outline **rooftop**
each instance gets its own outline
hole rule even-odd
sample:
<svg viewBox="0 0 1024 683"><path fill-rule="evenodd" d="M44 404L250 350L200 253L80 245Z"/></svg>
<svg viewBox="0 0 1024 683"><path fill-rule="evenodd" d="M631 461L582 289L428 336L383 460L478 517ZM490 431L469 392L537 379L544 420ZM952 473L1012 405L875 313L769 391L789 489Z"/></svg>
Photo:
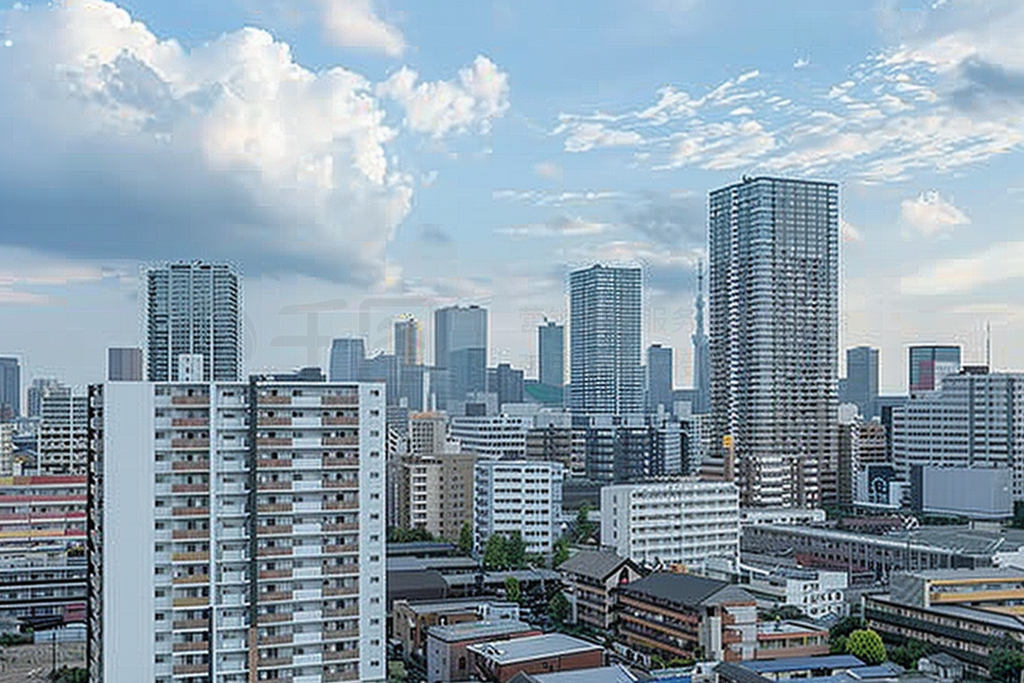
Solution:
<svg viewBox="0 0 1024 683"><path fill-rule="evenodd" d="M802 634L810 632L827 632L826 628L817 626L807 623L795 621L777 621L773 622L760 622L758 625L758 635L771 635Z"/></svg>
<svg viewBox="0 0 1024 683"><path fill-rule="evenodd" d="M485 639L534 631L533 627L523 622L515 620L500 620L498 621L488 621L466 622L458 624L439 626L432 626L428 628L428 638L434 638L447 642L456 642L468 640Z"/></svg>
<svg viewBox="0 0 1024 683"><path fill-rule="evenodd" d="M973 569L966 568L954 569L938 569L907 572L903 573L933 581L954 580L968 580L1005 579L1020 580L1024 579L1024 569L986 567Z"/></svg>
<svg viewBox="0 0 1024 683"><path fill-rule="evenodd" d="M480 643L469 646L468 650L485 657L497 665L504 665L549 657L595 651L603 652L603 648L599 645L560 633L550 633L541 635L494 642Z"/></svg>
<svg viewBox="0 0 1024 683"><path fill-rule="evenodd" d="M635 683L639 680L627 669L619 664L614 666L550 673L546 674L531 674L521 673L512 679L512 683Z"/></svg>
<svg viewBox="0 0 1024 683"><path fill-rule="evenodd" d="M558 567L562 571L580 575L600 580L604 580L630 561L610 551L593 551L585 550L577 553L564 562Z"/></svg>
<svg viewBox="0 0 1024 683"><path fill-rule="evenodd" d="M713 603L754 601L754 599L749 593L726 582L690 574L659 572L621 587L623 591L644 595L668 602L690 607Z"/></svg>
<svg viewBox="0 0 1024 683"><path fill-rule="evenodd" d="M830 655L810 657L793 657L774 660L761 660L744 662L743 666L757 673L776 673L821 670L853 669L866 667L865 662L852 655L845 654L843 655Z"/></svg>
<svg viewBox="0 0 1024 683"><path fill-rule="evenodd" d="M476 610L482 606L487 605L502 607L512 607L516 603L505 602L494 599L481 598L468 600L460 599L437 601L403 601L414 614L426 614L471 611Z"/></svg>

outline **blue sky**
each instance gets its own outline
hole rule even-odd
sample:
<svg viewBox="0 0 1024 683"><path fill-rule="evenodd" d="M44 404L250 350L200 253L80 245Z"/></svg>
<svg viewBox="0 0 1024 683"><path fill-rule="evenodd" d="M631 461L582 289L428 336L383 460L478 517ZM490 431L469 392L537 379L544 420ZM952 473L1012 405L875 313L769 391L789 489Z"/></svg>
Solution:
<svg viewBox="0 0 1024 683"><path fill-rule="evenodd" d="M74 384L100 379L105 346L137 343L140 331L137 297L138 263L165 258L231 259L245 268L249 370L317 362L332 335L362 334L374 350L387 348L389 318L410 312L429 324L430 309L453 302L486 304L491 310L491 359L534 369L535 326L542 316L564 319L566 270L595 260L642 264L647 268L647 340L676 347L676 384L688 385L695 267L704 252L706 191L752 173L803 176L840 181L843 217L841 344L881 346L883 389L905 389L905 344L932 341L963 343L968 360L981 360L985 323L991 320L995 366L1024 370L1023 238L1018 219L1024 199L1024 47L1024 7L1011 0L871 0L836 4L812 0L653 0L434 2L398 0L122 0L121 4L67 0L62 3L23 2L0 7L0 320L0 350L24 355L28 377L54 374Z"/></svg>

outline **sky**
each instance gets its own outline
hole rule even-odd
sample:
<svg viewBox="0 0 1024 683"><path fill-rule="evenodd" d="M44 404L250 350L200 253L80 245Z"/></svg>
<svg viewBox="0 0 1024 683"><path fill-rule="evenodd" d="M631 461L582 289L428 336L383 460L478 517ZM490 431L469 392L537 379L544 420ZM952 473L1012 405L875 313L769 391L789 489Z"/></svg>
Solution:
<svg viewBox="0 0 1024 683"><path fill-rule="evenodd" d="M676 386L689 386L696 270L706 253L706 193L750 174L837 180L841 194L840 349L865 343L880 348L882 392L906 391L906 346L913 343L961 343L966 361L983 361L986 323L991 325L993 367L1024 372L1024 236L1019 219L1024 201L1024 4L1014 0L868 0L829 4L816 0L595 0L455 2L447 0L151 0L22 2L0 7L0 351L23 357L25 378L55 376L74 385L102 380L106 347L140 344L139 265L170 259L230 260L245 273L246 358L248 371L323 363L331 336L363 335L371 351L390 349L390 320L410 313L425 323L429 362L431 310L448 304L483 304L490 310L490 359L536 372L536 326L544 317L565 320L567 272L594 262L643 265L645 272L645 342L674 346Z"/></svg>

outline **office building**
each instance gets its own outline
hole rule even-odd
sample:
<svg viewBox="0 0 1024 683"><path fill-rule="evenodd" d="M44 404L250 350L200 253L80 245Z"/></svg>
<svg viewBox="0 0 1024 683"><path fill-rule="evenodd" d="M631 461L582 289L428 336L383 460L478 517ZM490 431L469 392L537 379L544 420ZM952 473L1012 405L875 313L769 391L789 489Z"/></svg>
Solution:
<svg viewBox="0 0 1024 683"><path fill-rule="evenodd" d="M483 458L523 459L526 454L526 436L533 423L533 419L527 415L502 415L471 417L452 417L450 421L450 438L460 443L462 449L476 454Z"/></svg>
<svg viewBox="0 0 1024 683"><path fill-rule="evenodd" d="M178 381L178 360L181 355L198 354L203 357L204 381L240 381L243 372L242 305L242 286L240 272L230 264L194 262L166 264L149 268L146 274L147 377L151 381Z"/></svg>
<svg viewBox="0 0 1024 683"><path fill-rule="evenodd" d="M562 464L570 478L583 478L586 474L586 431L574 427L570 413L560 412L542 412L534 416L532 427L528 429L526 437L526 459L531 460L558 462Z"/></svg>
<svg viewBox="0 0 1024 683"><path fill-rule="evenodd" d="M107 380L112 382L119 381L132 382L143 381L145 377L143 349L135 347L128 348L108 348Z"/></svg>
<svg viewBox="0 0 1024 683"><path fill-rule="evenodd" d="M1014 499L1012 493L1013 469L1004 467L940 467L924 465L912 465L910 471L910 510L917 514L996 521L1010 519L1013 515Z"/></svg>
<svg viewBox="0 0 1024 683"><path fill-rule="evenodd" d="M54 378L35 378L27 390L27 416L30 418L40 418L42 414L42 404L43 398L54 391L66 388L61 382Z"/></svg>
<svg viewBox="0 0 1024 683"><path fill-rule="evenodd" d="M435 310L435 367L448 371L447 391L442 393L438 405L442 409L446 408L449 401L464 401L469 393L486 393L486 376L488 325L487 310L478 306L454 306Z"/></svg>
<svg viewBox="0 0 1024 683"><path fill-rule="evenodd" d="M710 244L710 321L713 408L717 443L724 459L726 438L731 445L744 506L813 506L821 503L817 476L820 471L835 468L836 446L838 303L838 252L839 240L838 187L835 183L747 177L742 182L711 192L709 204Z"/></svg>
<svg viewBox="0 0 1024 683"><path fill-rule="evenodd" d="M846 356L847 380L844 400L857 406L860 414L866 421L878 416L879 376L879 353L877 349L865 346L847 349Z"/></svg>
<svg viewBox="0 0 1024 683"><path fill-rule="evenodd" d="M413 366L422 364L421 345L421 327L418 321L411 317L406 317L395 321L393 328L393 352L402 366Z"/></svg>
<svg viewBox="0 0 1024 683"><path fill-rule="evenodd" d="M441 453L431 455L413 456L403 459L399 491L399 527L406 529L423 529L435 537L457 543L464 525L473 525L474 470L478 455L471 453Z"/></svg>
<svg viewBox="0 0 1024 683"><path fill-rule="evenodd" d="M574 426L583 433L585 470L587 478L598 484L627 483L652 477L682 473L684 441L683 428L681 421L664 415L606 415L574 416Z"/></svg>
<svg viewBox="0 0 1024 683"><path fill-rule="evenodd" d="M695 478L674 477L640 483L606 486L601 489L601 545L642 565L679 564L691 567L702 567L709 558L721 558L735 566L739 556L740 532L738 490L732 482L705 481Z"/></svg>
<svg viewBox="0 0 1024 683"><path fill-rule="evenodd" d="M245 384L111 383L89 389L95 431L91 434L89 534L89 680L119 683L190 681L241 683L256 680L383 681L387 678L385 653L384 392L379 384L278 383L254 379Z"/></svg>
<svg viewBox="0 0 1024 683"><path fill-rule="evenodd" d="M893 463L902 481L909 482L911 467L915 465L942 467L1011 469L1013 477L1013 499L1019 499L1024 496L1024 374L963 372L944 376L940 389L925 392L893 411L892 440Z"/></svg>
<svg viewBox="0 0 1024 683"><path fill-rule="evenodd" d="M21 388L20 361L14 357L0 357L0 420L9 421L21 416Z"/></svg>
<svg viewBox="0 0 1024 683"><path fill-rule="evenodd" d="M646 379L647 411L656 412L661 408L664 412L673 413L673 353L671 347L665 347L660 344L652 344L647 351Z"/></svg>
<svg viewBox="0 0 1024 683"><path fill-rule="evenodd" d="M643 412L643 378L641 365L642 275L640 268L609 267L599 264L570 273L570 406L575 413L628 414Z"/></svg>
<svg viewBox="0 0 1024 683"><path fill-rule="evenodd" d="M565 380L564 360L565 356L564 333L564 326L549 320L545 319L545 324L538 327L539 383L551 387L563 387Z"/></svg>
<svg viewBox="0 0 1024 683"><path fill-rule="evenodd" d="M391 406L399 406L399 395L401 388L401 367L398 361L398 357L392 354L380 353L364 361L359 374L359 382L379 382L385 384L386 394L386 405Z"/></svg>
<svg viewBox="0 0 1024 683"><path fill-rule="evenodd" d="M66 386L52 390L42 398L41 419L38 430L38 443L37 466L40 473L54 475L85 475L88 457L88 398L83 395L74 395L71 389Z"/></svg>
<svg viewBox="0 0 1024 683"><path fill-rule="evenodd" d="M502 410L503 405L523 403L524 395L524 371L512 368L508 363L503 363L494 368L487 368L487 392L496 395L498 410Z"/></svg>
<svg viewBox="0 0 1024 683"><path fill-rule="evenodd" d="M517 532L525 543L527 552L548 555L552 552L554 542L561 536L562 494L564 470L561 464L518 460L478 460L475 467L474 506L474 535L476 550L482 553L489 537L494 534L510 535Z"/></svg>
<svg viewBox="0 0 1024 683"><path fill-rule="evenodd" d="M700 659L731 662L754 659L757 643L757 605L754 597L741 588L724 582L689 574L660 572L616 588L616 639L648 663L653 656L665 662L674 659Z"/></svg>
<svg viewBox="0 0 1024 683"><path fill-rule="evenodd" d="M943 380L946 376L960 372L961 368L961 347L952 345L922 345L910 347L908 359L909 379L909 393L911 397L940 389Z"/></svg>
<svg viewBox="0 0 1024 683"><path fill-rule="evenodd" d="M363 371L363 366L366 361L365 345L363 338L340 338L332 340L328 367L328 382L351 382L360 381Z"/></svg>
<svg viewBox="0 0 1024 683"><path fill-rule="evenodd" d="M421 412L409 414L409 454L414 455L432 455L446 452L447 434L448 427L447 422L447 417L444 413L434 412Z"/></svg>
<svg viewBox="0 0 1024 683"><path fill-rule="evenodd" d="M711 360L710 343L705 328L704 272L702 263L698 268L697 291L695 306L695 330L692 337L693 349L693 366L692 370L694 398L692 402L692 412L696 414L706 414L711 412Z"/></svg>

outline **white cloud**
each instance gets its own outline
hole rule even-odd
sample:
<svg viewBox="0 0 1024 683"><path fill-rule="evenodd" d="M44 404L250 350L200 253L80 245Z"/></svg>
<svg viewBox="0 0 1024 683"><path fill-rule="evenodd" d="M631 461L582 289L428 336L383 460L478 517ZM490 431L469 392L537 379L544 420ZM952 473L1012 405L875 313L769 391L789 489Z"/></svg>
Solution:
<svg viewBox="0 0 1024 683"><path fill-rule="evenodd" d="M610 224L591 221L586 220L578 216L567 216L563 215L545 223L517 225L496 229L494 233L508 236L521 238L530 237L568 237L600 234L611 230L614 226Z"/></svg>
<svg viewBox="0 0 1024 683"><path fill-rule="evenodd" d="M508 76L486 57L478 55L472 66L460 70L458 81L419 82L418 73L404 66L376 89L378 96L391 98L400 104L405 112L405 123L411 130L439 138L449 133L476 130L488 133L492 121L505 113L509 106L508 96L509 92Z"/></svg>
<svg viewBox="0 0 1024 683"><path fill-rule="evenodd" d="M810 59L803 57L799 57L794 61L793 68L796 69L802 69L810 65Z"/></svg>
<svg viewBox="0 0 1024 683"><path fill-rule="evenodd" d="M562 129L570 131L564 143L565 151L576 153L585 152L597 148L620 147L636 146L644 142L643 137L635 131L613 130L598 122L572 122L565 125Z"/></svg>
<svg viewBox="0 0 1024 683"><path fill-rule="evenodd" d="M904 294L922 296L937 296L970 292L985 286L1024 278L1024 242L1016 241L995 244L970 256L939 261L921 269L917 274L901 278L901 290Z"/></svg>
<svg viewBox="0 0 1024 683"><path fill-rule="evenodd" d="M400 57L406 49L406 42L400 30L379 17L371 0L318 0L322 6L322 15L325 28L332 41L339 46L379 51L393 57Z"/></svg>
<svg viewBox="0 0 1024 683"><path fill-rule="evenodd" d="M840 224L840 232L841 240L846 243L854 243L864 241L864 236L862 230L855 225L841 219Z"/></svg>
<svg viewBox="0 0 1024 683"><path fill-rule="evenodd" d="M546 161L535 164L533 168L535 174L542 178L549 180L561 180L563 173L562 169L559 165L549 161Z"/></svg>
<svg viewBox="0 0 1024 683"><path fill-rule="evenodd" d="M296 63L289 47L262 30L241 29L188 51L174 40L161 39L116 4L95 0L67 0L50 8L36 7L6 14L6 29L14 44L0 66L0 121L9 143L0 157L0 233L8 243L89 257L136 259L206 257L242 260L249 272L299 271L336 281L381 282L384 276L384 246L410 211L415 178L401 171L388 147L399 132L386 124L386 109L366 77L338 66L315 73ZM466 113L449 101L433 130L461 129L503 110L507 85L490 62L478 60L454 88L471 102ZM498 78L502 101L493 101L487 76Z"/></svg>
<svg viewBox="0 0 1024 683"><path fill-rule="evenodd" d="M945 199L936 191L922 192L918 197L911 199L906 199L901 202L901 220L905 226L926 237L931 237L948 232L959 226L969 224L970 220L960 209Z"/></svg>

